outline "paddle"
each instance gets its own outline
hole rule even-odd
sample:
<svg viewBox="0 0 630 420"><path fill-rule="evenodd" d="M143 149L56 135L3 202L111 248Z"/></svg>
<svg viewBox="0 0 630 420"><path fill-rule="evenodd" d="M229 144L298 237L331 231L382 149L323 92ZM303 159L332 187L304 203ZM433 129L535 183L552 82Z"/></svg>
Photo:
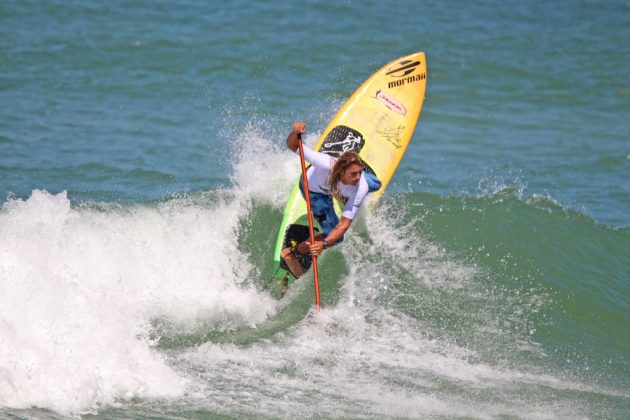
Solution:
<svg viewBox="0 0 630 420"><path fill-rule="evenodd" d="M310 242L312 245L315 241L313 222L309 190L304 154L303 149L301 132L297 134L302 171L302 176L309 223ZM317 311L319 312L320 308L320 304L319 283L318 276L317 257L313 255L312 258L312 262L314 278L315 298Z"/></svg>

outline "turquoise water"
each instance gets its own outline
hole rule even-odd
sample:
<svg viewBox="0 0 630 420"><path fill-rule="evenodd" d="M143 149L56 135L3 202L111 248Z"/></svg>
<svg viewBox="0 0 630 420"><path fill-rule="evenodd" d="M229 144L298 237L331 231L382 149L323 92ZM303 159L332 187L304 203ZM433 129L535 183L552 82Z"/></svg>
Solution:
<svg viewBox="0 0 630 420"><path fill-rule="evenodd" d="M269 2L265 3L5 1L0 8L0 417L65 418L73 415L134 418L249 417L623 418L630 416L630 124L630 25L630 9L624 1L548 3L536 0L529 2ZM321 261L322 312L313 313L312 277L306 276L278 303L265 290L284 202L300 165L282 144L292 121L303 120L310 126L306 141L314 143L338 108L371 73L394 58L417 51L427 53L428 72L426 101L410 147L377 210L359 220L343 246L331 250Z"/></svg>

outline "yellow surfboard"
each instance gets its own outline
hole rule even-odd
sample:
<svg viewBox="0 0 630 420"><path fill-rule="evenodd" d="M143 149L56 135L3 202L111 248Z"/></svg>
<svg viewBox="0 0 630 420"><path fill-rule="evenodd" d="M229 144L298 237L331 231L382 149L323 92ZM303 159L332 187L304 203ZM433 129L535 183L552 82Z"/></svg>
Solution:
<svg viewBox="0 0 630 420"><path fill-rule="evenodd" d="M366 170L374 173L382 182L382 188L373 194L377 198L381 196L397 168L405 152L413 134L422 106L425 94L427 72L424 52L420 52L393 60L379 70L360 86L338 112L328 126L313 149L336 157L349 150L358 151L366 165ZM294 242L299 243L306 240L309 236L305 202L299 190L299 176L287 201L274 253L274 265L273 294L277 297L283 296L287 288L295 279L288 271L280 256L281 250ZM300 262L305 269L311 266L310 258L306 255ZM322 232L319 224L314 220L316 231ZM340 207L336 205L337 214L341 214Z"/></svg>

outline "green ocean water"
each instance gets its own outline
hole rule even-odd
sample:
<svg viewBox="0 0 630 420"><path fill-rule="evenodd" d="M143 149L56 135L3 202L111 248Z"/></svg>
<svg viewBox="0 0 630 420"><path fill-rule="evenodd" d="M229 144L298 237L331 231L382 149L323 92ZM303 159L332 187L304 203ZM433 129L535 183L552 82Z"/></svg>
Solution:
<svg viewBox="0 0 630 420"><path fill-rule="evenodd" d="M117 2L5 1L0 8L0 417L15 418L304 418L628 418L630 411L630 144L629 140L630 8L624 1L550 3L532 2L265 2ZM272 299L267 289L272 272L272 253L284 203L300 166L283 142L293 120L308 122L307 143L313 144L340 106L365 79L387 62L417 50L427 53L427 96L413 140L387 192L373 213L365 213L342 244L320 260L322 312L314 313L311 275L296 283L282 301Z"/></svg>

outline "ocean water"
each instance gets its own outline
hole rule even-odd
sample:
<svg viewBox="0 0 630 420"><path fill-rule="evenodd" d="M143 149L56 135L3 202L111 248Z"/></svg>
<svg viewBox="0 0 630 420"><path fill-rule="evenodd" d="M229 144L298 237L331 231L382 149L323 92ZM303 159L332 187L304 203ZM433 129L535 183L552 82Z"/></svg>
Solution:
<svg viewBox="0 0 630 420"><path fill-rule="evenodd" d="M122 1L1 1L0 5L0 417L6 418L434 418L630 418L630 180L630 7L626 1L517 2L323 1L282 2ZM373 72L394 58L417 51L427 53L427 96L413 140L389 188L374 212L363 214L342 246L332 249L320 260L322 311L315 313L311 275L296 283L282 301L273 300L265 288L272 273L272 253L284 203L300 165L283 144L293 120L308 122L307 142L313 144L342 103Z"/></svg>

